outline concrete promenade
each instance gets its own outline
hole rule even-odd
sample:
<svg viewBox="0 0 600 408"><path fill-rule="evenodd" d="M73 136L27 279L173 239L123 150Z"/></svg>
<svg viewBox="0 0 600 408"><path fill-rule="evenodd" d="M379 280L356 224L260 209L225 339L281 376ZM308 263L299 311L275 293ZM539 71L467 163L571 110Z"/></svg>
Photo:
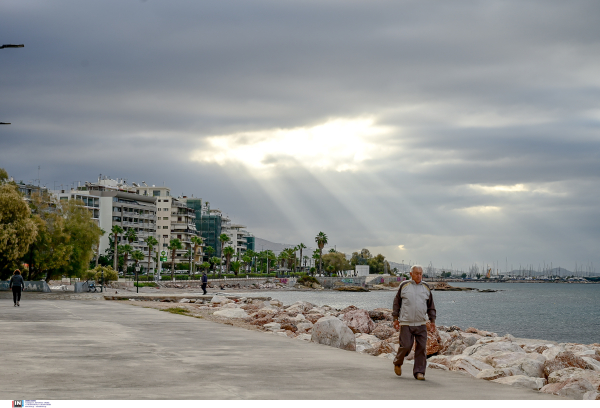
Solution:
<svg viewBox="0 0 600 408"><path fill-rule="evenodd" d="M391 361L285 337L224 325L186 316L104 300L47 300L25 295L21 307L15 308L7 297L0 298L0 337L3 348L0 399L12 400L121 399L335 399L345 400L366 399L562 399L551 395L474 379L458 373L428 369L426 382L413 380L411 365L404 365L405 372L401 378L394 375Z"/></svg>

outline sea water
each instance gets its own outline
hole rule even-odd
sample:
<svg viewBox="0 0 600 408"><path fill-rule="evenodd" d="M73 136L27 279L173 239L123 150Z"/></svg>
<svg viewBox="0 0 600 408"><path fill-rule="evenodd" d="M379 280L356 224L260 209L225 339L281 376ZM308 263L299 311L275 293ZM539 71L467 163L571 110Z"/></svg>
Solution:
<svg viewBox="0 0 600 408"><path fill-rule="evenodd" d="M459 282L450 285L457 286L497 290L493 293L483 293L475 291L434 291L433 296L437 311L436 323L445 326L456 325L464 329L471 327L495 332L501 335L509 333L516 337L588 344L593 343L600 343L600 284L523 283L497 283ZM286 305L302 300L321 306L326 305L337 308L344 308L350 305L369 310L377 308L392 308L395 291L350 292L328 291L259 291L261 295L268 296L281 301Z"/></svg>

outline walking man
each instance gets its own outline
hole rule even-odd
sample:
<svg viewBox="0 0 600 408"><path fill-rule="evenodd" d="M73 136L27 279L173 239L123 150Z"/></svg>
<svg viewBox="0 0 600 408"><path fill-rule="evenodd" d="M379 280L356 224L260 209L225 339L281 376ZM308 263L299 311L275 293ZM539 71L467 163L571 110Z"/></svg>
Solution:
<svg viewBox="0 0 600 408"><path fill-rule="evenodd" d="M203 294L206 295L207 293L206 289L208 280L206 272L203 272L202 279L202 286Z"/></svg>
<svg viewBox="0 0 600 408"><path fill-rule="evenodd" d="M10 279L9 288L12 288L14 305L15 307L20 306L21 291L24 289L24 281L19 270L18 269L14 271L13 275Z"/></svg>
<svg viewBox="0 0 600 408"><path fill-rule="evenodd" d="M399 377L402 373L401 369L405 356L410 352L416 340L413 374L417 380L424 380L427 363L426 358L427 330L426 325L427 315L435 331L435 325L436 311L429 286L422 281L423 271L422 267L418 265L413 265L410 272L411 280L406 281L401 284L394 300L393 309L394 328L399 331L399 348L394 361L394 371Z"/></svg>

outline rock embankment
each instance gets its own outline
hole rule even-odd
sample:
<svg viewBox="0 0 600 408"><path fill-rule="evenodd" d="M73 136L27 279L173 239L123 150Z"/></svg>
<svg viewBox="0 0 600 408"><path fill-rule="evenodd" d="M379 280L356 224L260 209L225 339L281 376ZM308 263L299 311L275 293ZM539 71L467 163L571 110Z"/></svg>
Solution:
<svg viewBox="0 0 600 408"><path fill-rule="evenodd" d="M516 339L511 335L499 336L495 333L470 328L463 330L456 326L438 326L434 329L428 322L428 340L427 344L428 368L455 371L480 379L510 385L524 387L574 399L600 400L600 343L588 345L570 343L552 344L548 342ZM242 298L233 300L220 296L214 296L210 301L198 300L187 306L214 320L224 323L261 330L295 339L314 342L392 360L399 347L398 333L392 326L392 310L383 308L368 311L351 306L341 310L326 306L319 306L302 301L286 306L277 300L264 301ZM414 349L406 358L414 360ZM190 303L188 299L182 299L180 303Z"/></svg>

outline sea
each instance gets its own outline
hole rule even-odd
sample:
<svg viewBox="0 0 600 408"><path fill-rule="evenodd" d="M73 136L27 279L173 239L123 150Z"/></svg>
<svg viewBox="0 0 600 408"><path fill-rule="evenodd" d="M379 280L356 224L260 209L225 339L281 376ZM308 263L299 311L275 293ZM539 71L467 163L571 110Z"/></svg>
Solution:
<svg viewBox="0 0 600 408"><path fill-rule="evenodd" d="M436 324L446 326L456 325L463 329L473 327L503 335L508 333L519 338L523 338L587 344L600 343L600 284L534 283L504 283L454 282L452 286L470 287L478 289L492 289L498 292L486 293L474 291L434 291L433 295L437 313ZM382 291L365 292L311 291L261 291L260 294L282 301L285 306L301 300L321 306L326 305L337 308L344 308L350 305L369 310L377 308L392 308L395 291Z"/></svg>

